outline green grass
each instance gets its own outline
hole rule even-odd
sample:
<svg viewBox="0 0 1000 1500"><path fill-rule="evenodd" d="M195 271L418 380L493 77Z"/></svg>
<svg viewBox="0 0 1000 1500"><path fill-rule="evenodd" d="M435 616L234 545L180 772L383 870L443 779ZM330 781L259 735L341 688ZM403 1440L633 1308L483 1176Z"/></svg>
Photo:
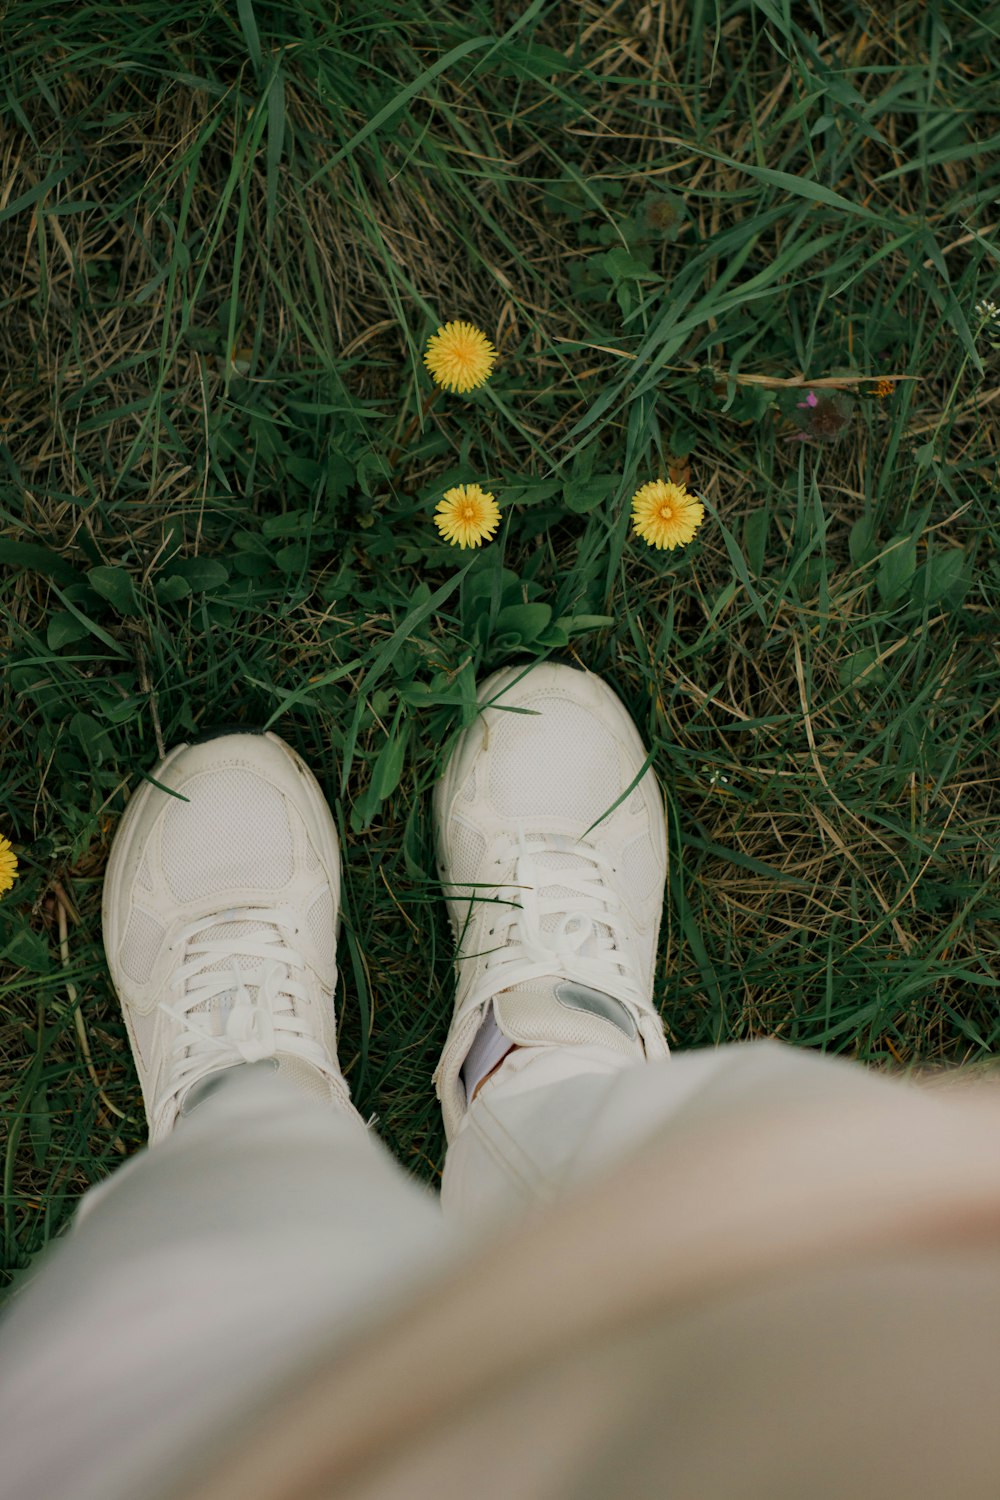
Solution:
<svg viewBox="0 0 1000 1500"><path fill-rule="evenodd" d="M483 670L530 655L582 662L609 677L649 740L668 798L672 864L656 987L671 1042L685 1048L767 1035L885 1065L978 1060L1000 1037L997 858L998 360L974 304L998 289L998 9L941 4L596 4L298 0L53 7L15 0L4 16L0 269L3 322L1 829L16 842L22 877L0 906L4 1262L16 1272L65 1221L78 1195L143 1142L141 1102L100 942L101 877L124 797L170 745L217 721L274 725L314 766L336 811L345 854L340 1053L357 1099L407 1169L432 1180L444 1153L430 1076L450 1018L451 944L433 873L428 794ZM422 342L448 317L471 317L501 348L497 374L478 394L427 403ZM644 480L673 470L703 495L711 515L690 548L659 555L628 537L627 499ZM504 509L500 538L473 558L440 544L429 518L444 487L463 478L489 482ZM854 398L799 409L810 382L839 376ZM886 401L870 395L877 376L899 377Z"/></svg>

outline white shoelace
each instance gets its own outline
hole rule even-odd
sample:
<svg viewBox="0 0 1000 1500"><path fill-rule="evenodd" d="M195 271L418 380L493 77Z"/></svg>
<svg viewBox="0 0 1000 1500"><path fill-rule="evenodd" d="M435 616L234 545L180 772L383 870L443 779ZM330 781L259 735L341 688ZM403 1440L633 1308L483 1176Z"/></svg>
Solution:
<svg viewBox="0 0 1000 1500"><path fill-rule="evenodd" d="M328 1073L328 1060L311 1027L297 1014L296 1003L308 1000L307 988L299 977L306 965L294 942L299 929L299 917L287 908L239 908L209 915L187 924L171 946L186 956L172 978L179 995L175 1003L161 1002L158 1007L182 1027L174 1044L171 1069L158 1101L158 1110L171 1098L177 1100L195 1083L210 1072L233 1063L253 1062L283 1054L297 1057ZM212 1004L224 996L232 996L230 1005ZM241 924L235 934L229 931L231 924Z"/></svg>
<svg viewBox="0 0 1000 1500"><path fill-rule="evenodd" d="M608 858L594 846L566 836L550 834L528 836L520 829L511 849L494 862L503 869L514 852L513 878L498 889L497 900L492 902L483 951L475 956L483 961L483 971L466 1004L480 1004L515 983L561 975L585 977L585 982L643 1010L649 1008L635 975L621 900L615 890L615 871ZM572 856L572 861L551 859L551 855Z"/></svg>

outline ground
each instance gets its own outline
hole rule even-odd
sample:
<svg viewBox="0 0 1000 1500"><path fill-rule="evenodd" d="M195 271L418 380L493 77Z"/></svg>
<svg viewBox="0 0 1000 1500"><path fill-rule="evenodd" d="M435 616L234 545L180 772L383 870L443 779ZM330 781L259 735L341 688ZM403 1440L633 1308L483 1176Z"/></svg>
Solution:
<svg viewBox="0 0 1000 1500"><path fill-rule="evenodd" d="M52 6L13 0L2 19L0 626L0 829L15 845L20 878L0 902L4 1269L17 1272L65 1221L78 1196L144 1141L141 1101L100 940L101 875L126 796L171 744L218 722L273 726L309 759L335 808L345 854L340 1054L357 1102L407 1169L433 1181L444 1149L430 1078L450 1017L451 943L433 872L428 794L484 669L546 655L600 670L624 697L648 741L668 800L671 864L656 993L676 1048L771 1036L894 1068L986 1058L1000 1037L997 872L998 326L998 114L997 8L926 4L640 4L270 0ZM494 375L471 395L435 394L421 357L429 334L449 318L474 321L499 349ZM629 497L655 477L682 482L705 503L706 520L689 546L657 552L630 533ZM431 520L443 492L473 482L497 495L498 538L475 553L444 544Z"/></svg>

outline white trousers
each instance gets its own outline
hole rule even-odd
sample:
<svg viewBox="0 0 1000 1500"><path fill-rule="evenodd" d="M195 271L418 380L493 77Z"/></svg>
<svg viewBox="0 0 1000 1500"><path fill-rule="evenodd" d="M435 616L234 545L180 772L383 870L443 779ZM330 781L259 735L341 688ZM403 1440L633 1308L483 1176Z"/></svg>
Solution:
<svg viewBox="0 0 1000 1500"><path fill-rule="evenodd" d="M0 1321L0 1493L12 1500L142 1500L161 1492L158 1482L179 1450L211 1444L212 1435L320 1351L352 1339L464 1260L490 1232L543 1210L546 1204L665 1133L697 1130L699 1119L738 1130L743 1104L766 1097L773 1084L805 1094L817 1086L840 1095L848 1113L853 1099L897 1087L852 1068L765 1043L685 1054L644 1066L593 1048L542 1048L517 1051L481 1089L448 1153L440 1199L410 1180L353 1114L327 1109L300 1096L264 1066L232 1070L162 1144L141 1153L86 1197L71 1233L53 1248Z"/></svg>
<svg viewBox="0 0 1000 1500"><path fill-rule="evenodd" d="M447 1156L440 1200L408 1179L359 1119L301 1098L266 1068L235 1069L156 1149L143 1151L85 1197L71 1233L53 1249L0 1324L0 1447L4 1493L20 1500L134 1500L176 1443L199 1441L214 1425L342 1326L346 1337L462 1253L485 1227L557 1194L566 1183L622 1148L638 1128L655 1126L717 1056L706 1053L657 1070L657 1091L636 1111L623 1109L631 1095L620 1058L599 1049L542 1048L515 1052L483 1086Z"/></svg>

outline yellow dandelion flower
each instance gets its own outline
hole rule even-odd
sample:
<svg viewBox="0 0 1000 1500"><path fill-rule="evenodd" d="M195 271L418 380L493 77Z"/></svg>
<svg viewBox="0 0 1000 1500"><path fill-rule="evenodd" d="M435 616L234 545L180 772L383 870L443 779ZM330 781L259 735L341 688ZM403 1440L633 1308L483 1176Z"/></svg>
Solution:
<svg viewBox="0 0 1000 1500"><path fill-rule="evenodd" d="M453 545L458 545L462 548L479 546L484 539L490 540L499 523L500 513L492 493L485 492L478 484L463 484L446 491L442 501L437 505L434 520L443 538Z"/></svg>
<svg viewBox="0 0 1000 1500"><path fill-rule="evenodd" d="M451 391L466 393L482 385L490 376L496 357L496 350L481 330L468 322L452 321L438 329L428 342L424 362L435 382Z"/></svg>
<svg viewBox="0 0 1000 1500"><path fill-rule="evenodd" d="M632 518L636 534L653 547L670 549L688 544L704 519L704 507L683 485L661 480L647 482L632 498Z"/></svg>
<svg viewBox="0 0 1000 1500"><path fill-rule="evenodd" d="M877 380L872 389L872 393L878 400L883 400L892 395L894 391L895 382L888 378L884 377Z"/></svg>
<svg viewBox="0 0 1000 1500"><path fill-rule="evenodd" d="M17 860L9 840L0 834L0 894L11 889L17 876Z"/></svg>

